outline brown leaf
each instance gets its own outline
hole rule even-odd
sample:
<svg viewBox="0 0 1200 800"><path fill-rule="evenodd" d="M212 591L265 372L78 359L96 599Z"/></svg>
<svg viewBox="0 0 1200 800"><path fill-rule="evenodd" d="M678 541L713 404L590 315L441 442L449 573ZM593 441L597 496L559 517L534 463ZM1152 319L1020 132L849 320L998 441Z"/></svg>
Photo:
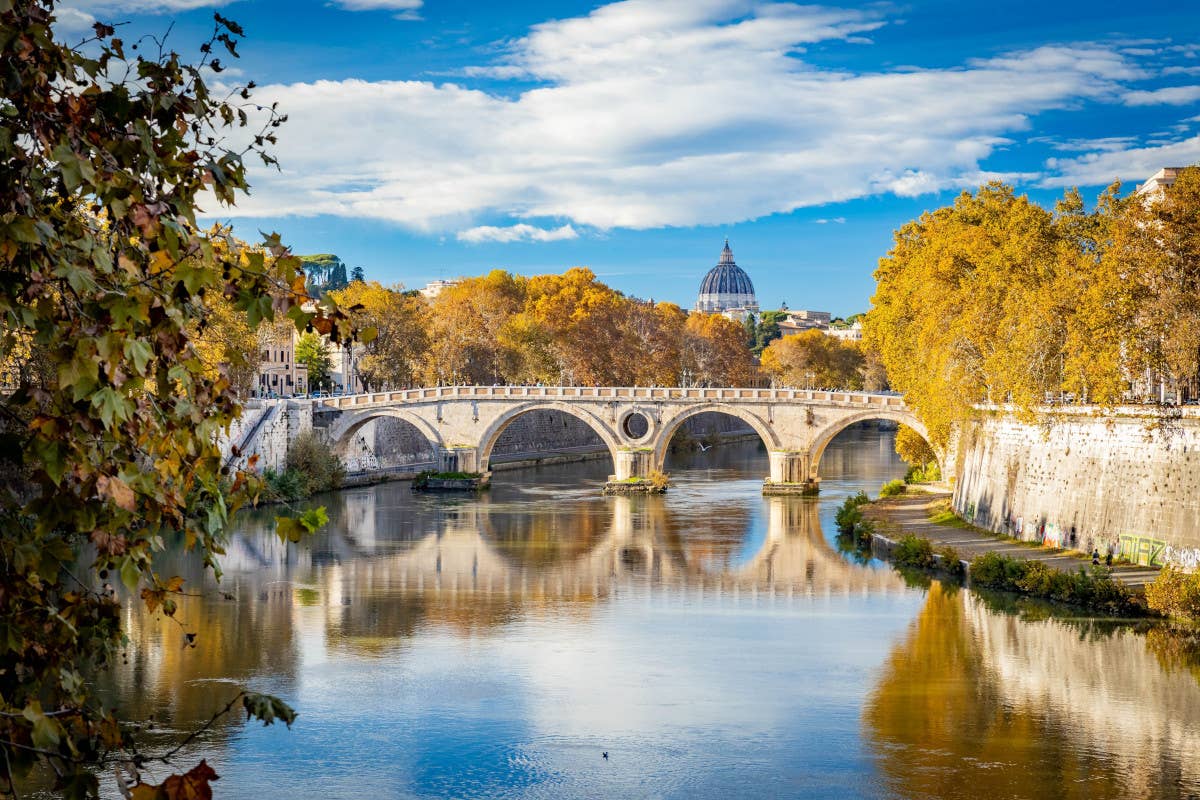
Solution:
<svg viewBox="0 0 1200 800"><path fill-rule="evenodd" d="M131 793L133 800L211 800L213 796L210 783L220 778L215 772L203 759L198 765L182 775L171 775L161 784L156 786L143 783L134 786Z"/></svg>
<svg viewBox="0 0 1200 800"><path fill-rule="evenodd" d="M124 481L114 476L101 475L97 479L97 490L101 497L105 497L113 501L119 507L132 513L136 508L134 491Z"/></svg>

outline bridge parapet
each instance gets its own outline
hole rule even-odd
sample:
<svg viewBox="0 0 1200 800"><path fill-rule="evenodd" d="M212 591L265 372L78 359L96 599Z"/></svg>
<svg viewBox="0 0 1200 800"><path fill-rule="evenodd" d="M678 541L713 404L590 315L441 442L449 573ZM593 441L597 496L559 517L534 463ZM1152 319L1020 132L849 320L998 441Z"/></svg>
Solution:
<svg viewBox="0 0 1200 800"><path fill-rule="evenodd" d="M314 404L339 410L385 405L420 403L442 400L527 400L531 399L590 400L712 401L754 403L804 402L854 407L879 407L901 410L908 408L901 395L850 391L832 391L780 388L726 387L635 387L543 386L441 386L313 399Z"/></svg>

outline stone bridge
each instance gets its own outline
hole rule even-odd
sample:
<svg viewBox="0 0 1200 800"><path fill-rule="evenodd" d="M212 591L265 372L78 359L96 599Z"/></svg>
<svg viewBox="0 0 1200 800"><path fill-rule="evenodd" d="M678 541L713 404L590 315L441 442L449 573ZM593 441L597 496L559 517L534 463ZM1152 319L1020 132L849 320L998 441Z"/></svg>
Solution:
<svg viewBox="0 0 1200 800"><path fill-rule="evenodd" d="M670 441L683 422L696 415L715 411L741 420L760 436L769 454L770 473L764 484L764 494L808 493L817 490L819 460L830 441L849 425L866 420L889 420L905 424L925 436L926 430L899 395L858 392L790 389L693 387L689 388L643 387L445 386L318 399L313 401L315 417L323 423L327 441L337 450L351 440L362 425L385 416L410 422L429 442L437 454L440 470L487 473L493 448L506 427L523 414L538 410L554 410L581 420L592 429L608 449L615 467L612 482L636 481L662 470ZM951 465L939 453L944 478Z"/></svg>

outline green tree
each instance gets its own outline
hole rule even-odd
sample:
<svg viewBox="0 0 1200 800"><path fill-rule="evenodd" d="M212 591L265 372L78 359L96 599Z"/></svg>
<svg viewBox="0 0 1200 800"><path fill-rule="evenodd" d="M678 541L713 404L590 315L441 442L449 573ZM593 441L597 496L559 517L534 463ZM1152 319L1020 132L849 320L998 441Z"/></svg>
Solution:
<svg viewBox="0 0 1200 800"><path fill-rule="evenodd" d="M53 767L64 795L96 795L96 780L85 764L113 756L136 781L135 733L92 695L92 676L112 663L122 642L121 602L105 583L119 579L151 608L173 615L183 580L155 573L155 554L180 542L216 572L226 524L234 510L253 498L259 484L247 475L228 475L216 442L239 413L238 395L227 375L204 364L195 333L209 311L208 296L222 296L251 329L278 315L335 335L341 321L324 310L302 311L304 272L274 235L254 251L225 246L222 233L202 230L194 221L198 203L230 205L246 187L244 157L275 163L267 151L281 118L270 108L241 151L227 145L256 111L247 89L218 97L209 93L202 76L236 54L242 29L219 15L198 64L189 64L168 48L147 47L130 56L111 26L96 24L92 38L73 49L55 40L51 1L0 2L0 59L5 88L0 111L0 359L14 366L15 390L0 395L0 689L0 792L12 792L15 777L40 759ZM293 711L272 698L240 692L230 701L266 722L293 718ZM313 510L298 520L280 519L280 534L294 538L318 526L324 512ZM202 762L187 780L205 787L212 772Z"/></svg>
<svg viewBox="0 0 1200 800"><path fill-rule="evenodd" d="M333 385L332 376L333 366L329 346L326 340L315 333L305 333L299 337L295 349L295 358L297 362L305 365L308 373L308 383L311 390L331 390Z"/></svg>

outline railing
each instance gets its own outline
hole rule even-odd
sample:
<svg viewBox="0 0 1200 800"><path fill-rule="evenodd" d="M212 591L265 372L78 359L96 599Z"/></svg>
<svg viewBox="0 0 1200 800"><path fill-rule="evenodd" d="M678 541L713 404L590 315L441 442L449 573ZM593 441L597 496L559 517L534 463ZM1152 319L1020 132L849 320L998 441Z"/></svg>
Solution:
<svg viewBox="0 0 1200 800"><path fill-rule="evenodd" d="M768 402L803 402L906 409L903 398L897 394L779 388L718 387L599 387L577 386L504 386L442 386L314 399L317 404L336 409L349 409L386 404L418 403L451 399L472 400L516 400L539 399L570 400L635 400L666 401L671 400Z"/></svg>

